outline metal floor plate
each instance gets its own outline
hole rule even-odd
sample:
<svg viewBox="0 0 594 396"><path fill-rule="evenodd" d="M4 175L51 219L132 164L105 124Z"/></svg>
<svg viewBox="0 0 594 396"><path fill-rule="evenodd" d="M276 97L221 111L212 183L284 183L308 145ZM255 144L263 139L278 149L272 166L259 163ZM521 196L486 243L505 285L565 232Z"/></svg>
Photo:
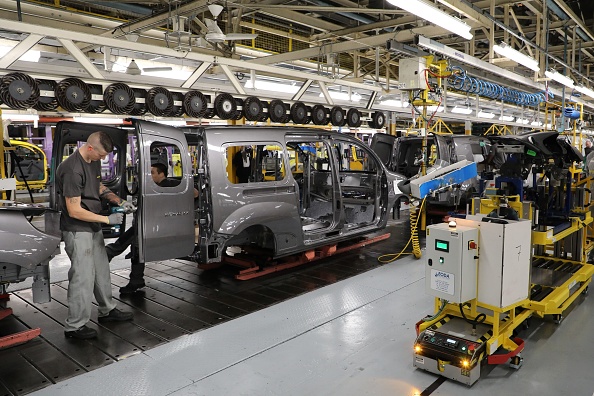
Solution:
<svg viewBox="0 0 594 396"><path fill-rule="evenodd" d="M194 263L178 260L148 263L145 273L146 288L132 295L119 296L118 288L127 283L129 270L112 270L113 292L120 308L134 312L135 316L132 322L98 324L95 306L89 326L99 332L98 339L88 340L65 339L63 332L63 324L67 314L67 280L51 285L52 301L46 304L33 304L31 290L27 289L12 293L8 302L2 304L13 309L14 315L0 321L0 336L36 327L41 328L41 336L27 343L0 351L0 396L23 395L83 373L102 367L175 339L234 319L380 266L377 257L382 254L398 252L410 236L408 222L404 219L388 227L390 239L310 264L247 281L234 280L237 269L229 266L207 271L198 269Z"/></svg>

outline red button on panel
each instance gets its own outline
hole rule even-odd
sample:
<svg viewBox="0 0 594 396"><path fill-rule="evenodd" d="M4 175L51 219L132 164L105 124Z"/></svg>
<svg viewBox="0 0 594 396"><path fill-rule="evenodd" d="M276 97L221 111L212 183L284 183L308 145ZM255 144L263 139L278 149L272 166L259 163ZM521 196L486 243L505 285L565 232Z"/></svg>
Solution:
<svg viewBox="0 0 594 396"><path fill-rule="evenodd" d="M477 245L476 242L471 240L470 242L469 240L468 246L469 250L472 249L477 249Z"/></svg>

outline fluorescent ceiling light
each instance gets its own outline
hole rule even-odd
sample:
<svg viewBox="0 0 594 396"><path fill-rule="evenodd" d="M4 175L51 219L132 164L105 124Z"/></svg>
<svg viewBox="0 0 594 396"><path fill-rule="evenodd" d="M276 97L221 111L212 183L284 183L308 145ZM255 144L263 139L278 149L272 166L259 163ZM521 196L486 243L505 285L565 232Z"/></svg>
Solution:
<svg viewBox="0 0 594 396"><path fill-rule="evenodd" d="M471 108L467 107L461 107L455 106L451 111L452 113L463 114L471 114L473 110Z"/></svg>
<svg viewBox="0 0 594 396"><path fill-rule="evenodd" d="M37 114L31 114L15 113L11 114L4 111L3 110L1 118L4 120L25 121L38 121L39 119L39 115Z"/></svg>
<svg viewBox="0 0 594 396"><path fill-rule="evenodd" d="M594 91L591 89L580 85L576 85L575 88L576 90L585 95L591 97L589 98L594 98Z"/></svg>
<svg viewBox="0 0 594 396"><path fill-rule="evenodd" d="M37 62L39 61L40 57L40 51L34 50L29 50L23 54L19 59L20 61ZM0 46L0 58L4 57L11 49L12 51L12 47L6 46Z"/></svg>
<svg viewBox="0 0 594 396"><path fill-rule="evenodd" d="M535 126L542 126L542 122L536 121L532 121L530 125Z"/></svg>
<svg viewBox="0 0 594 396"><path fill-rule="evenodd" d="M545 71L545 76L554 80L570 88L574 88L574 83L572 79L552 69L551 70Z"/></svg>
<svg viewBox="0 0 594 396"><path fill-rule="evenodd" d="M478 114L477 116L481 118L484 118L491 119L495 117L495 114L491 112L488 112L481 110Z"/></svg>
<svg viewBox="0 0 594 396"><path fill-rule="evenodd" d="M444 111L444 107L442 106L436 107L438 106L427 106L427 112L432 112L430 113L437 112L442 112Z"/></svg>
<svg viewBox="0 0 594 396"><path fill-rule="evenodd" d="M446 13L426 2L422 0L388 0L388 2L397 7L401 8L430 22L454 33L468 40L472 39L473 35L470 32L471 27L461 20Z"/></svg>
<svg viewBox="0 0 594 396"><path fill-rule="evenodd" d="M349 95L348 92L329 91L330 97L333 99L337 100L341 100L355 102L359 102L361 99L361 95L357 93L352 93L349 99ZM323 93L320 93L319 97L323 97Z"/></svg>
<svg viewBox="0 0 594 396"><path fill-rule="evenodd" d="M527 119L523 119L518 117L516 120L517 123L524 124L528 124L529 122L529 120Z"/></svg>
<svg viewBox="0 0 594 396"><path fill-rule="evenodd" d="M296 85L292 85L273 82L260 80L255 80L255 88L251 79L246 81L245 86L246 89L252 89L283 93L288 93L292 94L297 93L300 87Z"/></svg>
<svg viewBox="0 0 594 396"><path fill-rule="evenodd" d="M509 116L503 115L499 117L499 120L504 121L513 121L514 119L514 117L513 116Z"/></svg>
<svg viewBox="0 0 594 396"><path fill-rule="evenodd" d="M389 100L384 100L379 103L381 105L390 107L401 108L405 108L409 106L409 103L400 101L401 100L387 99Z"/></svg>
<svg viewBox="0 0 594 396"><path fill-rule="evenodd" d="M502 43L499 45L495 45L493 48L495 52L520 64L534 71L540 71L538 61L533 58L522 53L516 50L506 43Z"/></svg>
<svg viewBox="0 0 594 396"><path fill-rule="evenodd" d="M73 121L75 122L86 123L98 124L117 125L123 124L124 120L120 118L95 117L73 117Z"/></svg>
<svg viewBox="0 0 594 396"><path fill-rule="evenodd" d="M181 126L185 126L187 125L185 120L171 120L153 119L155 120L151 120L151 121L162 124L172 126L176 126L174 127Z"/></svg>

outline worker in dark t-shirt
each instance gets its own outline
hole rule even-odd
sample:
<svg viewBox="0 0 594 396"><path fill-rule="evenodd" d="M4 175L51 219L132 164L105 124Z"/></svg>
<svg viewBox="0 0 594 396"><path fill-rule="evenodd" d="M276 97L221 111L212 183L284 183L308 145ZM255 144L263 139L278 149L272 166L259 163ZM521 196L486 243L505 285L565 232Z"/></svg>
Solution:
<svg viewBox="0 0 594 396"><path fill-rule="evenodd" d="M98 332L86 326L90 319L93 295L98 303L99 321L123 321L132 319L132 313L118 310L112 296L109 266L102 233L101 224L122 224L124 214L114 213L107 216L100 215L102 199L123 207L126 212L134 209L133 205L119 197L101 183L101 161L114 149L111 139L105 132L95 132L90 135L86 143L61 163L56 170L56 187L59 198L59 207L61 211L60 227L65 245L66 252L71 261L71 267L68 273L69 284L67 297L68 303L68 314L65 325L65 336L71 338L87 339L96 337Z"/></svg>
<svg viewBox="0 0 594 396"><path fill-rule="evenodd" d="M139 261L138 248L135 243L136 235L135 223L130 228L123 233L116 241L106 246L106 249L109 261L114 257L119 255L125 251L128 246L132 246L130 254L131 264L130 280L128 284L119 289L120 294L128 294L133 293L142 288L145 287L144 274L145 263ZM160 187L174 187L180 184L180 180L172 179L167 178L167 165L160 163L155 163L151 165L151 175L154 182ZM194 187L194 198L198 198L198 192Z"/></svg>

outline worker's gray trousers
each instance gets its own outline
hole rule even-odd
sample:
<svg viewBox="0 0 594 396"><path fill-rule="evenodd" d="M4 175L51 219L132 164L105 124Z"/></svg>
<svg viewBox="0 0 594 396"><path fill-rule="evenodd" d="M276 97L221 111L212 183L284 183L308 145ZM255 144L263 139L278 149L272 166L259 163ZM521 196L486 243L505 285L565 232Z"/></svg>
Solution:
<svg viewBox="0 0 594 396"><path fill-rule="evenodd" d="M62 235L65 243L65 250L71 261L71 267L68 273L69 282L68 291L68 316L66 320L65 331L71 331L76 330L89 322L91 315L93 294L99 306L99 316L107 315L116 305L112 297L109 263L107 257L102 232L79 232L63 231Z"/></svg>

